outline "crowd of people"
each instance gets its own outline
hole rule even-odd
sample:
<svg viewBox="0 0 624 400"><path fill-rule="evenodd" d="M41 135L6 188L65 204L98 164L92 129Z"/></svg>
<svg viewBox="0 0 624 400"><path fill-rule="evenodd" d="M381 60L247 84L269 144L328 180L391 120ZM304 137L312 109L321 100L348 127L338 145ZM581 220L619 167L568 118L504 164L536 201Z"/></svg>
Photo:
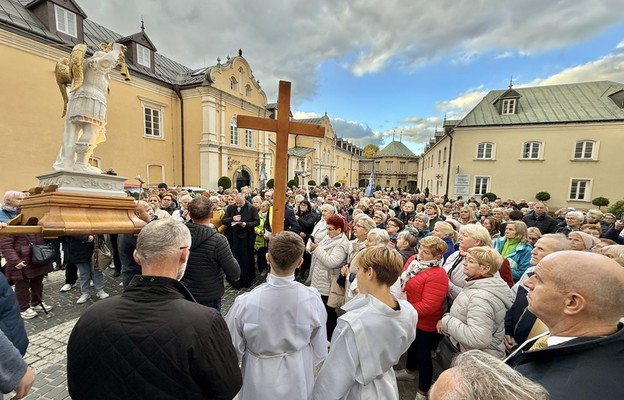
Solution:
<svg viewBox="0 0 624 400"><path fill-rule="evenodd" d="M398 380L417 384L417 399L487 398L548 399L621 398L624 386L615 376L624 364L624 290L624 221L598 210L583 211L567 208L551 212L543 202L464 198L378 191L367 197L361 188L288 189L282 232L273 236L273 198L271 190L218 188L198 194L161 185L137 199L135 215L146 223L140 235L91 235L60 238L55 243L62 251L53 263L35 265L30 262L30 245L45 242L37 235L0 237L0 248L6 261L5 276L14 284L19 323L53 308L43 302L43 277L55 268L65 270L64 293L80 282L79 304L91 302L91 284L98 299L106 299L100 270L93 265L92 255L102 241L112 248L113 276L122 276L123 296L100 301L86 310L71 335L68 350L69 390L74 399L96 399L113 390L118 398L232 398L238 393L240 399L312 398L317 399L398 399ZM250 292L239 295L224 319L219 315L226 284L243 292L259 279L267 281ZM24 193L12 191L5 194L0 223L15 217ZM136 376L133 387L113 383L121 377ZM123 362L110 355L93 360L93 352L121 355ZM434 363L446 371L435 381ZM115 374L98 374L101 368L115 368ZM160 366L173 361L165 377ZM395 371L403 354L406 367ZM22 355L25 344L14 344Z"/></svg>

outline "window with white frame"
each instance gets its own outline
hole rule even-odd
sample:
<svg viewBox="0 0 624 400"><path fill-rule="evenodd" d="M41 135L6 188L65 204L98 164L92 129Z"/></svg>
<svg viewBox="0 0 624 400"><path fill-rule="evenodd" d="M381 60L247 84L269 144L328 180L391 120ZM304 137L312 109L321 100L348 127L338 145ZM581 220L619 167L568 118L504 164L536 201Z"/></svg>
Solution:
<svg viewBox="0 0 624 400"><path fill-rule="evenodd" d="M569 200L585 201L589 201L591 194L591 179L572 179L570 185Z"/></svg>
<svg viewBox="0 0 624 400"><path fill-rule="evenodd" d="M541 158L541 143L539 142L532 141L524 143L522 159L529 160L536 160Z"/></svg>
<svg viewBox="0 0 624 400"><path fill-rule="evenodd" d="M502 102L502 115L506 115L515 114L516 104L516 99L504 99Z"/></svg>
<svg viewBox="0 0 624 400"><path fill-rule="evenodd" d="M574 154L574 159L581 160L589 160L594 159L595 145L596 143L593 141L586 140L584 141L580 141L576 142Z"/></svg>
<svg viewBox="0 0 624 400"><path fill-rule="evenodd" d="M386 164L386 170L387 172L391 172L393 167L393 162L391 161L387 161Z"/></svg>
<svg viewBox="0 0 624 400"><path fill-rule="evenodd" d="M77 23L76 14L72 12L57 5L54 5L55 11L56 27L57 31L61 32L73 37L77 37Z"/></svg>
<svg viewBox="0 0 624 400"><path fill-rule="evenodd" d="M489 192L489 190L490 178L488 177L477 176L476 178L475 176L475 186L474 195L482 195Z"/></svg>
<svg viewBox="0 0 624 400"><path fill-rule="evenodd" d="M230 144L233 145L239 145L239 134L237 125L237 121L236 117L232 117L230 124Z"/></svg>
<svg viewBox="0 0 624 400"><path fill-rule="evenodd" d="M162 138L163 134L162 129L162 114L161 109L143 105L144 113L144 133L145 137L152 138Z"/></svg>
<svg viewBox="0 0 624 400"><path fill-rule="evenodd" d="M478 144L477 149L477 157L475 157L479 160L489 160L493 159L494 153L494 144L489 142L483 142Z"/></svg>
<svg viewBox="0 0 624 400"><path fill-rule="evenodd" d="M137 44L137 63L148 68L152 67L151 66L151 50L139 44Z"/></svg>
<svg viewBox="0 0 624 400"><path fill-rule="evenodd" d="M248 129L246 129L245 134L245 143L246 147L250 148L253 147L252 132L252 130Z"/></svg>

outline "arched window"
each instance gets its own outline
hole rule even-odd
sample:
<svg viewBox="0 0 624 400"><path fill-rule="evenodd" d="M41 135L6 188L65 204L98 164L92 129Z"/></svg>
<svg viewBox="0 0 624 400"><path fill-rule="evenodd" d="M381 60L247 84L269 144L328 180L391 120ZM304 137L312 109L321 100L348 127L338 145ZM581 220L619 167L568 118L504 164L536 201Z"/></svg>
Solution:
<svg viewBox="0 0 624 400"><path fill-rule="evenodd" d="M231 87L232 90L236 90L238 87L238 82L234 76L233 75L230 79L230 83Z"/></svg>
<svg viewBox="0 0 624 400"><path fill-rule="evenodd" d="M541 155L542 143L535 141L531 141L529 142L525 142L523 148L522 159L529 160L536 160L541 159Z"/></svg>
<svg viewBox="0 0 624 400"><path fill-rule="evenodd" d="M250 97L251 96L251 92L252 90L250 85L248 83L245 88L245 93L247 97Z"/></svg>
<svg viewBox="0 0 624 400"><path fill-rule="evenodd" d="M483 142L478 144L477 149L477 154L476 159L481 160L490 160L494 159L494 144L489 142Z"/></svg>
<svg viewBox="0 0 624 400"><path fill-rule="evenodd" d="M237 119L235 115L231 120L230 125L230 144L233 145L239 145L239 135L237 125Z"/></svg>
<svg viewBox="0 0 624 400"><path fill-rule="evenodd" d="M579 160L592 160L596 158L596 152L597 144L595 141L585 140L577 141L575 147L574 155L574 159Z"/></svg>

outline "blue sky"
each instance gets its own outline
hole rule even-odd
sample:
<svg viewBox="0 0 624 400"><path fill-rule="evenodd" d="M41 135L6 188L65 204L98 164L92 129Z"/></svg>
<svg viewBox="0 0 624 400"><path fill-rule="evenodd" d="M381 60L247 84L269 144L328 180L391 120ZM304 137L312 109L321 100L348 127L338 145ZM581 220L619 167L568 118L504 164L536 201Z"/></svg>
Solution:
<svg viewBox="0 0 624 400"><path fill-rule="evenodd" d="M391 140L393 133L418 155L424 144L442 124L445 115L451 119L463 117L488 91L507 88L511 77L516 87L600 80L624 81L624 17L621 0L520 1L498 0L439 0L435 2L424 0L314 0L266 0L262 2L235 0L224 2L192 0L126 1L77 0L89 18L123 35L137 33L143 16L146 32L160 53L191 68L215 65L216 59L237 54L240 47L271 102L275 101L279 79L292 81L293 113L300 118L329 114L336 134L362 146L371 143L383 146Z"/></svg>

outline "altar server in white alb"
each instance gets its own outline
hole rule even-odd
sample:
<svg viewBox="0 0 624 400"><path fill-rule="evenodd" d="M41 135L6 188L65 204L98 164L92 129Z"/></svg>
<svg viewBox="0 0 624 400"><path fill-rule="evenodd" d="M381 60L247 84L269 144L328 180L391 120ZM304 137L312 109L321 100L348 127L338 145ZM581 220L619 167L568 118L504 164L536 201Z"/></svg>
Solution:
<svg viewBox="0 0 624 400"><path fill-rule="evenodd" d="M267 282L250 292L239 296L226 316L226 320L239 360L242 364L243 385L239 395L239 400L286 399L309 399L314 385L314 368L327 357L326 319L327 315L319 293L316 289L305 286L294 279L294 270L301 265L304 248L304 243L300 236L292 232L284 231L272 237L269 243L267 259L270 265L270 272L267 276Z"/></svg>
<svg viewBox="0 0 624 400"><path fill-rule="evenodd" d="M416 333L417 313L411 304L404 300L398 300L390 293L390 288L400 275L404 261L399 253L384 246L375 246L360 252L352 262L356 265L360 294L342 307L347 313L340 317L332 338L330 352L321 369L313 390L312 399L321 400L344 399L400 399L393 367L415 338Z"/></svg>

